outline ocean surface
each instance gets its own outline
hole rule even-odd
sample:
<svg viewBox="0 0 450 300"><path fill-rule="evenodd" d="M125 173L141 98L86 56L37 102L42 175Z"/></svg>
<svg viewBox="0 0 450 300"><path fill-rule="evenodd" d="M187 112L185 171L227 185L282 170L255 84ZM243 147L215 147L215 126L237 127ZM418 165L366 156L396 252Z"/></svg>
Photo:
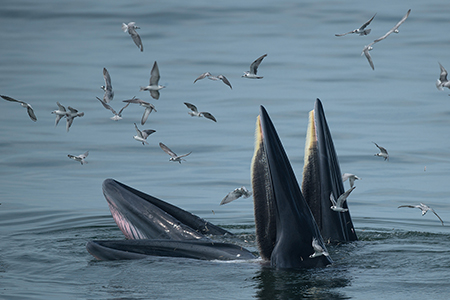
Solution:
<svg viewBox="0 0 450 300"><path fill-rule="evenodd" d="M450 289L450 90L440 91L434 85L440 73L438 61L450 71L450 7L440 0L420 1L330 1L59 1L3 0L0 9L0 93L32 104L38 119L35 124L19 104L0 100L0 299L406 299L449 299ZM361 177L347 202L359 238L358 242L328 247L335 264L325 269L301 271L278 271L264 266L261 261L221 262L156 257L143 260L102 262L89 255L84 245L92 239L124 239L111 216L101 188L102 181L110 177L187 210L235 233L231 240L257 253L252 199L240 199L220 207L219 202L230 191L243 185L250 189L250 164L253 153L255 124L261 104L268 110L300 182L302 177L304 146L308 117L317 97L322 101L343 172L353 173ZM122 121L109 120L113 115L94 98L103 96L103 67L109 70L115 95L111 105L117 112L133 95L156 105L145 126L140 125L143 108L134 104L124 109ZM376 69L372 71L365 57L360 55L363 47L390 30L409 10L413 11L397 33L374 45L371 55ZM161 74L160 84L166 85L157 101L138 87L148 85L151 67L156 60ZM75 120L67 133L64 118L55 128L56 101L86 113ZM141 53L121 24L135 21L145 49ZM253 60L267 53L259 68L260 81L240 77ZM368 36L334 36L357 28L377 13ZM218 122L188 116L185 101L213 114ZM178 154L193 152L182 164L168 162L169 156L158 147L161 141ZM134 140L134 122L142 129L155 129L145 146ZM445 227L431 211L422 217L420 210L397 206L422 202L432 207L444 221ZM206 71L227 76L233 89L219 81L193 80ZM374 156L378 151L372 141L388 149L390 161ZM78 155L88 150L87 165L68 159L67 154Z"/></svg>

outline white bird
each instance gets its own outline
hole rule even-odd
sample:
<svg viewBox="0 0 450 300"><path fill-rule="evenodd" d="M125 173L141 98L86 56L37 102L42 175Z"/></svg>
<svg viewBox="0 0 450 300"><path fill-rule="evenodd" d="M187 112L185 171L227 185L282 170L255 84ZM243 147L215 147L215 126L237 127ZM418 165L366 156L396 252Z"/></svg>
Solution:
<svg viewBox="0 0 450 300"><path fill-rule="evenodd" d="M199 80L203 79L207 77L208 79L216 81L221 80L222 80L222 82L230 87L231 90L232 88L231 84L225 76L220 74L221 75L215 76L211 75L211 73L207 72L206 72L202 74L194 80L194 83Z"/></svg>
<svg viewBox="0 0 450 300"><path fill-rule="evenodd" d="M422 217L423 216L428 212L426 211L432 211L438 218L441 222L444 227L444 223L443 221L433 209L427 205L422 203L418 204L420 205L401 205L397 208L406 207L413 208L417 208L421 209L422 213Z"/></svg>
<svg viewBox="0 0 450 300"><path fill-rule="evenodd" d="M86 151L86 152L77 156L76 156L69 154L68 155L69 158L74 159L74 160L80 162L82 165L88 162L84 160L88 155L89 153L89 151Z"/></svg>
<svg viewBox="0 0 450 300"><path fill-rule="evenodd" d="M192 151L186 154L182 155L178 155L175 153L169 148L164 144L161 141L159 144L162 150L170 156L171 156L169 160L170 161L178 161L181 165L181 161L186 161L182 158L191 154L192 152Z"/></svg>
<svg viewBox="0 0 450 300"><path fill-rule="evenodd" d="M439 63L440 69L440 76L436 83L436 87L440 90L444 90L444 87L446 87L450 89L450 81L448 81L447 76L448 74L445 68Z"/></svg>
<svg viewBox="0 0 450 300"><path fill-rule="evenodd" d="M386 38L391 34L393 33L397 33L399 32L398 28L399 28L401 24L403 24L408 17L411 11L411 9L409 9L404 17L392 28L384 35L379 38L375 40L374 39L374 43L376 43Z"/></svg>
<svg viewBox="0 0 450 300"><path fill-rule="evenodd" d="M58 124L61 118L66 117L67 113L65 107L58 102L55 103L58 105L58 109L51 112L51 113L56 115L55 126L55 128Z"/></svg>
<svg viewBox="0 0 450 300"><path fill-rule="evenodd" d="M123 23L122 25L122 29L124 32L128 32L132 38L134 42L140 49L141 53L143 50L143 45L141 39L139 35L136 31L136 29L141 29L135 25L135 22L130 22L127 24Z"/></svg>
<svg viewBox="0 0 450 300"><path fill-rule="evenodd" d="M66 121L67 119L66 126L66 131L68 132L72 124L75 117L82 117L84 116L84 112L79 113L78 110L75 109L69 106L68 107L69 111L66 115Z"/></svg>
<svg viewBox="0 0 450 300"><path fill-rule="evenodd" d="M368 45L365 46L362 51L361 56L364 54L368 61L372 69L374 70L374 64L372 60L372 58L369 52L370 51L374 48L371 46L375 43L373 42Z"/></svg>
<svg viewBox="0 0 450 300"><path fill-rule="evenodd" d="M376 12L373 17L362 25L360 28L356 29L346 33L340 34L335 34L335 36L344 36L348 34L351 34L356 33L360 35L361 36L368 35L371 31L371 29L365 29L372 21L376 15Z"/></svg>
<svg viewBox="0 0 450 300"><path fill-rule="evenodd" d="M146 90L150 91L150 93L151 97L157 100L159 99L160 95L159 90L163 88L165 88L165 86L159 85L160 75L158 66L156 61L155 61L150 74L151 74L150 79L149 85L144 87L140 87L140 91L146 91Z"/></svg>
<svg viewBox="0 0 450 300"><path fill-rule="evenodd" d="M373 155L376 156L383 157L384 159L389 161L389 155L386 149L385 148L380 146L374 142L373 142L376 146L377 147L378 147L380 151L381 152Z"/></svg>
<svg viewBox="0 0 450 300"><path fill-rule="evenodd" d="M312 244L312 248L313 246L314 253L309 256L309 258L312 258L317 257L322 255L325 256L329 256L329 254L325 248L324 248L320 245L318 240L314 237L313 236Z"/></svg>
<svg viewBox="0 0 450 300"><path fill-rule="evenodd" d="M268 55L266 53L255 60L250 66L250 70L244 72L244 76L243 74L242 77L255 79L259 79L263 78L262 76L258 76L257 73L258 68L263 59Z"/></svg>
<svg viewBox="0 0 450 300"><path fill-rule="evenodd" d="M340 212L344 212L348 211L348 209L343 207L344 202L345 202L350 194L356 187L351 187L351 188L339 196L338 200L336 201L334 197L333 192L330 193L330 201L331 201L333 205L330 208L335 211Z"/></svg>
<svg viewBox="0 0 450 300"><path fill-rule="evenodd" d="M134 123L137 134L138 135L133 136L134 139L140 142L144 145L149 143L146 141L147 137L156 131L151 129L143 130L144 131L139 130L136 124L137 123Z"/></svg>
<svg viewBox="0 0 450 300"><path fill-rule="evenodd" d="M7 100L7 101L20 103L22 107L26 108L27 110L27 112L32 121L36 122L37 120L37 118L31 105L23 101L14 99L8 96L0 95L3 99Z"/></svg>
<svg viewBox="0 0 450 300"><path fill-rule="evenodd" d="M97 97L96 97L106 109L110 110L114 115L114 116L109 119L111 119L115 121L121 120L122 118L121 113L122 115L123 110L131 103L128 103L117 113L109 104L105 102L101 99Z"/></svg>
<svg viewBox="0 0 450 300"><path fill-rule="evenodd" d="M342 179L344 183L348 178L350 185L350 187L353 187L355 182L355 180L359 180L362 179L353 174L349 173L345 173L342 175Z"/></svg>
<svg viewBox="0 0 450 300"><path fill-rule="evenodd" d="M191 111L188 112L189 115L194 116L200 117L204 116L206 118L211 120L215 122L217 122L217 121L213 115L211 113L207 112L198 112L197 107L194 105L190 103L184 102L184 103Z"/></svg>
<svg viewBox="0 0 450 300"><path fill-rule="evenodd" d="M251 196L252 194L252 192L247 190L244 186L241 187L236 189L228 193L223 199L220 204L221 205L223 205L231 202L241 197L247 198Z"/></svg>
<svg viewBox="0 0 450 300"><path fill-rule="evenodd" d="M105 91L103 98L104 103L108 103L113 100L114 94L113 90L112 89L111 79L109 73L106 68L103 68L103 76L105 81L105 85L100 87L102 88L101 89Z"/></svg>
<svg viewBox="0 0 450 300"><path fill-rule="evenodd" d="M127 100L123 100L123 102L134 103L136 103L145 108L143 115L141 119L141 125L144 125L147 120L149 115L153 110L156 112L157 112L154 105L152 104L137 98L133 97L132 99Z"/></svg>

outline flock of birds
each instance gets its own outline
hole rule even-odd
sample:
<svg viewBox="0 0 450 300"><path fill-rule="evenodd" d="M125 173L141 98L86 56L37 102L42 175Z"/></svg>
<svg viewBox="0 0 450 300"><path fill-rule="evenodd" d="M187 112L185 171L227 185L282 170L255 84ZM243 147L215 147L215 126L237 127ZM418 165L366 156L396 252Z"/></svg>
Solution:
<svg viewBox="0 0 450 300"><path fill-rule="evenodd" d="M156 110L153 104L135 97L122 101L126 103L117 113L109 103L114 99L114 91L111 82L111 78L107 69L103 67L103 75L105 83L101 88L104 92L103 99L96 97L105 109L110 110L113 115L112 120L117 121L121 120L123 111L131 104L138 104L145 109L141 119L141 125L145 124L151 112ZM331 209L338 212L344 212L349 209L342 207L350 194L355 188L355 180L362 180L358 176L345 172L342 176L343 182L349 180L350 188L336 199L332 192L330 195ZM152 98L158 100L160 96L160 92L165 86L159 84L160 74L158 65L155 60L150 73L149 85L140 87L140 91L149 91ZM56 115L55 128L62 118L66 118L66 131L68 132L76 117L83 117L84 113L69 106L67 110L64 106L57 102L58 109L51 112ZM385 34L364 47L361 55L365 55L372 69L374 70L374 64L369 52L373 49L373 45L385 39L393 33L399 33L398 29L407 19L411 11L410 8L404 17L392 28ZM143 47L141 38L135 29L140 29L134 21L127 24L122 24L123 31L129 33L133 41L142 53ZM241 197L248 198L253 194L243 186L232 191L223 198L220 205L229 203ZM251 63L249 71L244 72L243 78L261 79L264 77L257 74L259 65L268 54L264 54ZM193 103L183 102L189 110L188 114L192 116L201 117L217 122L216 118L210 112L200 112ZM195 78L194 83L205 78L215 81L221 81L232 89L230 81L223 74L213 75L208 71ZM450 89L450 82L447 78L448 72L439 62L440 74L435 86L441 91L446 87ZM134 123L137 134L132 137L143 145L148 144L147 138L156 131L152 129L139 130L138 126ZM0 95L4 100L18 103L26 109L31 120L36 122L37 118L31 105L24 101L15 99L4 95ZM190 155L193 151L179 156L167 146L160 141L159 145L162 150L170 156L169 161L180 162L185 161L184 157ZM357 29L341 34L334 35L340 37L350 34L368 35L372 30L366 27L374 20L376 13L370 19ZM402 205L397 208L420 208L423 217L430 210L437 216L444 226L443 221L433 209L422 203L418 205ZM86 159L90 151L78 155L67 154L69 158L79 162L83 165L87 163ZM309 257L321 255L328 255L315 239L311 244L316 252ZM373 142L380 152L373 155L389 160L389 155L386 149Z"/></svg>

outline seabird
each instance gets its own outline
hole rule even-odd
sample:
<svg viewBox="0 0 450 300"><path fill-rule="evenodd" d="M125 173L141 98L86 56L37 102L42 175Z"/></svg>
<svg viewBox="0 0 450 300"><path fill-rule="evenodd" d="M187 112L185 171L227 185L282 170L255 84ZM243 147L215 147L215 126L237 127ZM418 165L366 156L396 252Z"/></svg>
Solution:
<svg viewBox="0 0 450 300"><path fill-rule="evenodd" d="M21 104L21 106L27 109L28 114L32 121L36 122L37 120L37 118L31 105L23 101L14 99L8 96L0 95L2 98L8 101L13 102L17 102Z"/></svg>
<svg viewBox="0 0 450 300"><path fill-rule="evenodd" d="M186 161L182 158L191 154L192 152L192 151L188 153L183 155L179 155L179 156L175 153L169 148L164 144L161 141L159 144L162 150L170 156L172 157L168 160L171 161L177 161L181 164L182 159L184 161Z"/></svg>
<svg viewBox="0 0 450 300"><path fill-rule="evenodd" d="M440 72L440 76L436 83L436 87L440 90L444 90L444 87L446 87L450 89L450 81L448 81L447 76L448 74L445 68L439 63L441 74Z"/></svg>
<svg viewBox="0 0 450 300"><path fill-rule="evenodd" d="M255 60L250 66L250 71L245 71L243 76L242 74L242 78L243 77L255 79L260 79L264 77L260 76L257 76L257 70L259 66L262 61L267 55L266 53Z"/></svg>
<svg viewBox="0 0 450 300"><path fill-rule="evenodd" d="M423 216L428 212L426 211L431 211L438 217L444 227L444 223L443 221L433 209L427 205L422 203L418 204L420 205L402 205L398 206L398 208L405 207L413 208L417 208L421 209L422 213L422 217Z"/></svg>
<svg viewBox="0 0 450 300"><path fill-rule="evenodd" d="M67 113L65 107L58 102L55 103L58 105L58 109L51 112L51 113L56 115L55 126L55 128L58 124L61 118L66 117Z"/></svg>
<svg viewBox="0 0 450 300"><path fill-rule="evenodd" d="M376 156L383 157L384 159L389 161L389 156L387 150L383 147L379 146L377 143L373 142L376 146L377 147L378 147L381 152L373 155Z"/></svg>
<svg viewBox="0 0 450 300"><path fill-rule="evenodd" d="M220 205L223 205L231 202L241 197L247 198L251 196L252 194L253 193L249 191L243 186L239 188L237 188L226 195L221 202Z"/></svg>
<svg viewBox="0 0 450 300"><path fill-rule="evenodd" d="M82 117L84 116L84 112L79 113L78 110L75 109L69 106L68 107L69 111L71 111L66 114L67 123L66 121L66 131L68 132L72 124L75 117Z"/></svg>
<svg viewBox="0 0 450 300"><path fill-rule="evenodd" d="M350 185L350 187L353 187L355 182L355 180L359 180L362 179L353 174L349 173L345 173L342 175L342 179L344 183L348 178Z"/></svg>
<svg viewBox="0 0 450 300"><path fill-rule="evenodd" d="M121 120L122 118L121 113L122 115L123 110L131 103L127 103L118 113L107 103L100 99L101 98L96 97L102 104L105 108L111 111L114 115L114 116L109 119L111 119L115 121Z"/></svg>
<svg viewBox="0 0 450 300"><path fill-rule="evenodd" d="M139 130L136 124L137 123L134 123L137 134L138 135L133 136L134 139L140 142L144 145L149 143L146 141L147 137L156 131L151 129L143 130L144 131Z"/></svg>
<svg viewBox="0 0 450 300"><path fill-rule="evenodd" d="M151 97L157 100L159 99L160 95L159 90L163 88L165 88L165 86L159 85L160 75L158 66L156 61L155 61L150 74L151 74L150 79L149 85L145 87L140 87L140 91L144 91L146 90L150 91L150 93Z"/></svg>
<svg viewBox="0 0 450 300"><path fill-rule="evenodd" d="M74 159L74 160L80 162L82 165L88 162L84 160L88 155L89 153L89 151L86 151L86 152L77 156L76 156L69 154L68 155L69 158Z"/></svg>
<svg viewBox="0 0 450 300"><path fill-rule="evenodd" d="M122 29L124 32L128 32L131 36L134 42L140 49L141 53L143 51L143 47L141 39L139 35L136 31L135 29L141 29L135 25L135 22L131 22L127 24L123 23L122 25Z"/></svg>
<svg viewBox="0 0 450 300"><path fill-rule="evenodd" d="M365 29L371 22L374 18L376 16L376 12L371 19L366 22L359 28L346 33L340 34L335 34L335 36L344 36L348 34L351 34L356 33L360 35L361 36L368 35L371 31L371 29Z"/></svg>
<svg viewBox="0 0 450 300"><path fill-rule="evenodd" d="M103 76L105 81L105 85L100 87L102 88L101 89L105 91L103 98L104 103L108 103L113 100L114 94L113 89L112 91L111 79L109 73L106 68L103 68Z"/></svg>
<svg viewBox="0 0 450 300"><path fill-rule="evenodd" d="M326 249L325 249L319 244L318 240L314 237L313 236L312 244L313 250L314 248L314 253L309 256L309 258L312 258L317 257L322 255L327 256L329 256L329 254Z"/></svg>
<svg viewBox="0 0 450 300"><path fill-rule="evenodd" d="M348 209L343 207L344 202L345 202L350 194L356 187L352 187L339 196L338 200L336 201L334 197L333 192L330 193L330 201L331 201L333 205L330 208L335 211L340 212L344 212L348 211Z"/></svg>
<svg viewBox="0 0 450 300"><path fill-rule="evenodd" d="M184 103L191 111L188 112L189 115L194 116L200 117L203 116L208 119L213 120L211 121L217 122L215 118L211 113L207 112L198 112L197 107L194 105L190 103L184 102Z"/></svg>
<svg viewBox="0 0 450 300"><path fill-rule="evenodd" d="M371 46L375 43L373 42L368 45L365 46L362 51L361 56L364 54L368 61L372 69L374 70L374 65L371 56L369 52L370 51L374 48Z"/></svg>
<svg viewBox="0 0 450 300"><path fill-rule="evenodd" d="M123 102L134 103L136 103L140 105L145 108L144 113L141 119L141 125L144 125L147 120L149 115L153 110L156 112L157 112L154 105L150 103L134 97L131 99L127 100L123 100Z"/></svg>
<svg viewBox="0 0 450 300"><path fill-rule="evenodd" d="M384 35L381 37L375 40L374 39L374 43L376 43L386 38L392 33L398 33L399 31L398 29L403 22L407 19L411 11L411 9L409 9L404 17L392 28Z"/></svg>
<svg viewBox="0 0 450 300"><path fill-rule="evenodd" d="M207 72L206 72L202 74L194 80L194 83L199 80L203 79L207 77L208 79L216 81L220 80L227 85L232 89L231 83L228 80L225 76L220 74L221 75L215 76L211 75L211 73Z"/></svg>

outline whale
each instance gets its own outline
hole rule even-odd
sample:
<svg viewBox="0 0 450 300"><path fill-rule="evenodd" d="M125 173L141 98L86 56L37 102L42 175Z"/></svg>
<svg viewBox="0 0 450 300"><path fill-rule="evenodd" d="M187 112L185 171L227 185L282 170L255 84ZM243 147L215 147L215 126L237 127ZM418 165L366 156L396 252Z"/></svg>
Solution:
<svg viewBox="0 0 450 300"><path fill-rule="evenodd" d="M349 212L336 212L330 209L330 192L339 193L343 188L339 164L321 102L318 98L311 114L310 112L305 150L303 177L301 189L277 131L266 109L262 105L256 122L255 139L255 149L251 165L251 177L253 193L256 239L258 247L258 254L248 250L241 245L220 242L222 236L230 236L234 234L187 211L111 178L104 180L102 189L113 218L126 238L122 240L93 240L88 242L86 246L88 252L99 260L141 259L156 256L187 258L205 260L251 260L259 257L273 267L279 269L295 269L323 267L334 263L326 249L326 244L348 242L357 240Z"/></svg>

